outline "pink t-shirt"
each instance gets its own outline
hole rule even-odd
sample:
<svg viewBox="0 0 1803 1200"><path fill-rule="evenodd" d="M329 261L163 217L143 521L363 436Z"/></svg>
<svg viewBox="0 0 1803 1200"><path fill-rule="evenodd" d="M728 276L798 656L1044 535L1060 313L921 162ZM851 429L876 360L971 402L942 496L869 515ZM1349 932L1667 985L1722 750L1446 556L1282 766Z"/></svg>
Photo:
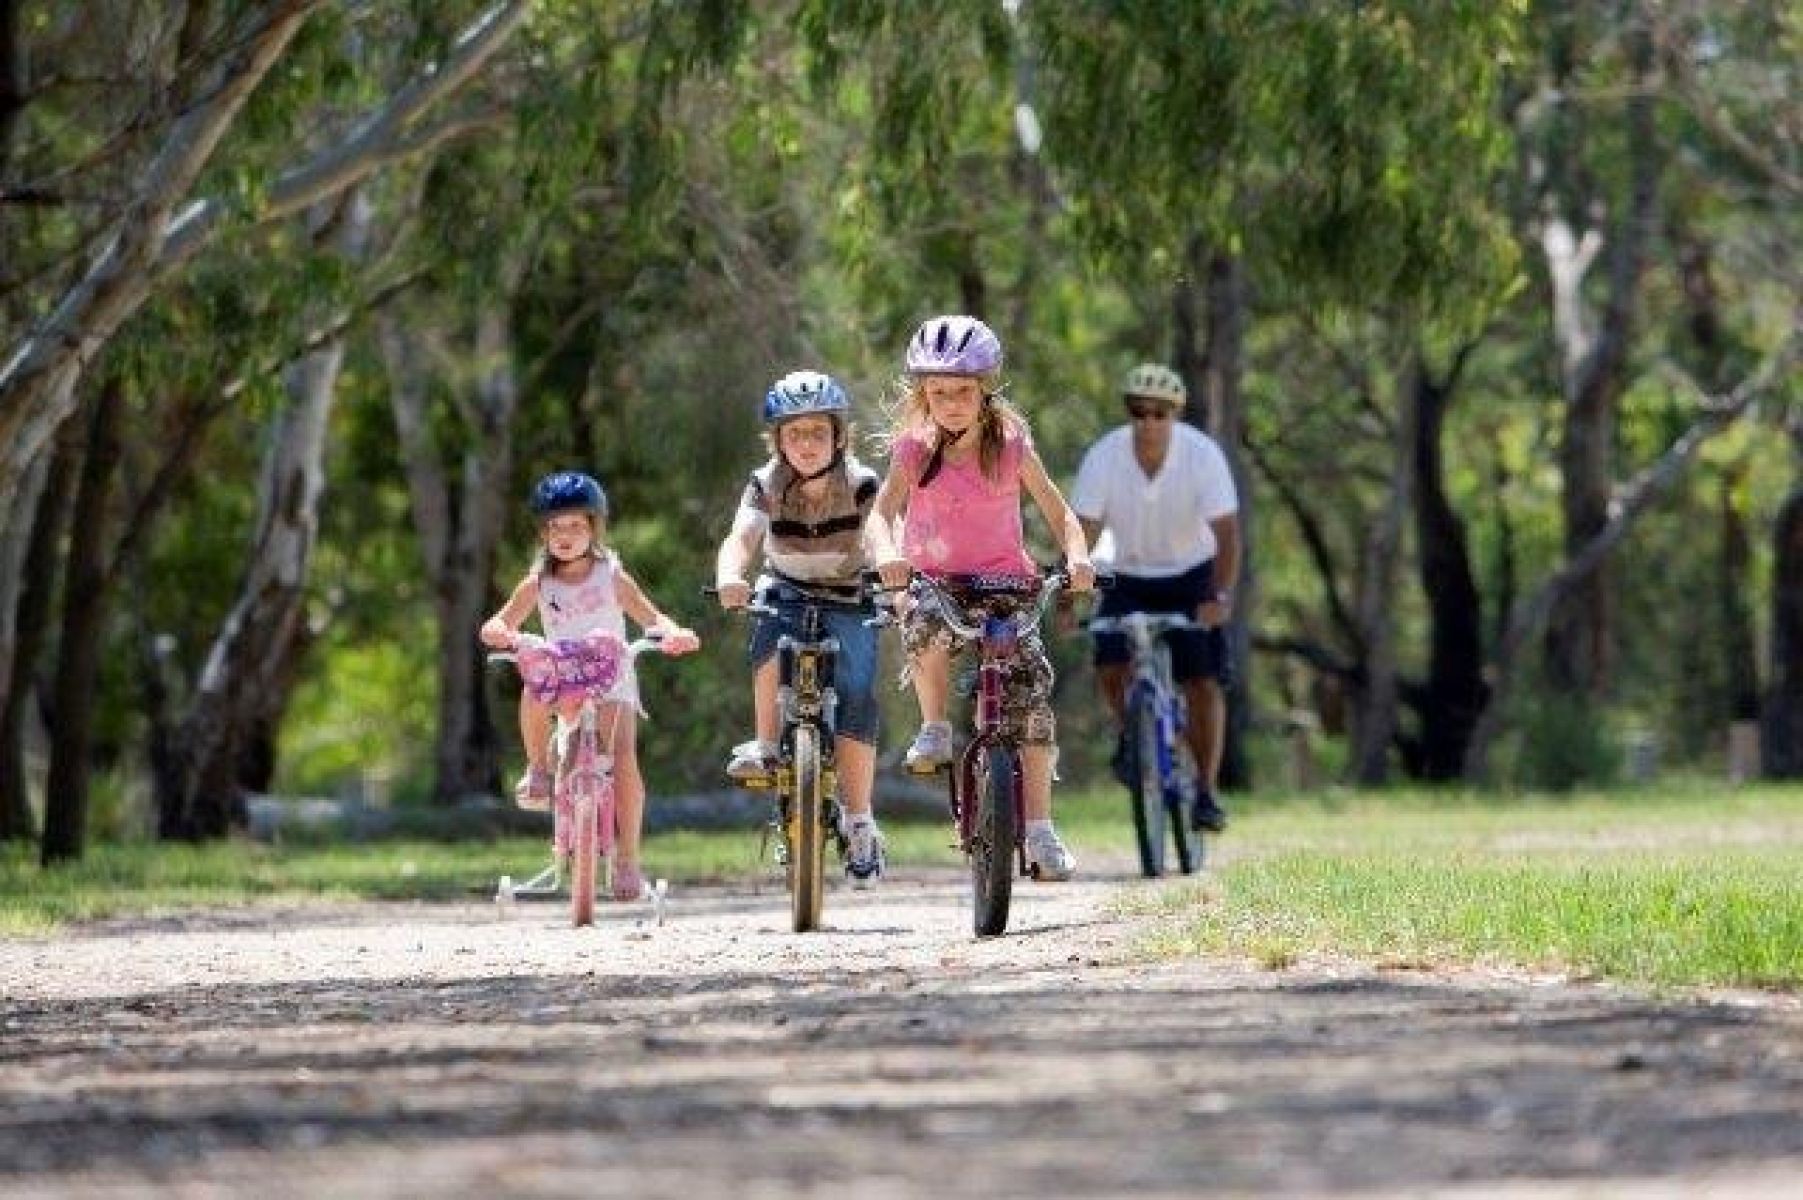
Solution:
<svg viewBox="0 0 1803 1200"><path fill-rule="evenodd" d="M985 475L978 457L956 464L943 459L938 473L925 488L917 483L931 457L932 433L909 432L896 439L892 447L894 465L915 481L904 516L903 555L915 569L935 575L974 574L1033 576L1038 572L1024 545L1020 475L1028 440L1022 432L1011 430L1006 434L994 481Z"/></svg>

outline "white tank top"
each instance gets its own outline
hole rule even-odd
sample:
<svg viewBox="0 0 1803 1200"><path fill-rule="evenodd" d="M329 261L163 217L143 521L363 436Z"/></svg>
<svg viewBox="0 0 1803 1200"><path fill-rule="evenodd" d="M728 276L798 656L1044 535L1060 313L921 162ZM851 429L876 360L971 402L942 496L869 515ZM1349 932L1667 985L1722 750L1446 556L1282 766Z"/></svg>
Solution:
<svg viewBox="0 0 1803 1200"><path fill-rule="evenodd" d="M544 634L550 640L572 640L600 630L627 643L624 614L618 600L615 582L620 565L612 551L606 551L601 558L592 560L587 576L579 582L567 582L546 571L539 573L537 607ZM638 706L639 700L635 674L629 663L624 665L620 678L605 698Z"/></svg>

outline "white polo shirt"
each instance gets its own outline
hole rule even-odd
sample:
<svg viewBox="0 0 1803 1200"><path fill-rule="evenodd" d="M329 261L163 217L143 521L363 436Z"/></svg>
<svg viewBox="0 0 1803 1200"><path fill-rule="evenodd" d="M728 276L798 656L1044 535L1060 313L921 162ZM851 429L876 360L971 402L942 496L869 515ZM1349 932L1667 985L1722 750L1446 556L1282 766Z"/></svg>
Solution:
<svg viewBox="0 0 1803 1200"><path fill-rule="evenodd" d="M1188 423L1176 422L1165 460L1156 475L1149 479L1134 454L1131 426L1122 426L1101 437L1084 455L1071 497L1072 509L1083 519L1101 522L1111 536L1113 569L1133 576L1164 577L1179 575L1214 558L1218 546L1208 521L1238 512L1236 489L1223 451L1213 439Z"/></svg>

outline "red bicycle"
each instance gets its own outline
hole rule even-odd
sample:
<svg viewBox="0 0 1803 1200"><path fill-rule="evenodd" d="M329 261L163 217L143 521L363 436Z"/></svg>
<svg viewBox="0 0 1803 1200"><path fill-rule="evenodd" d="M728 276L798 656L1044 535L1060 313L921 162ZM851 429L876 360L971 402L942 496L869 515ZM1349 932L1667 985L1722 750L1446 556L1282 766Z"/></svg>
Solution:
<svg viewBox="0 0 1803 1200"><path fill-rule="evenodd" d="M506 902L535 888L555 894L562 876L561 863L569 862L572 924L582 926L593 923L596 886L603 858L612 868L615 827L613 757L602 745L611 745L617 730L617 706L604 744L600 734L600 706L627 666L643 652L660 648L661 638L648 634L626 644L610 634L596 632L579 639L552 641L530 634L520 634L515 654L490 656L494 661L513 661L533 698L554 706L558 718L552 741L554 784L553 862L547 873L517 889L504 875L496 899ZM661 922L666 883L659 879L650 890Z"/></svg>
<svg viewBox="0 0 1803 1200"><path fill-rule="evenodd" d="M956 635L976 642L979 650L971 734L949 775L950 806L960 849L966 854L973 886L973 926L977 936L997 936L1006 930L1015 873L1029 873L1024 837L1024 784L1019 741L1006 720L1004 706L1008 674L1014 666L1022 637L1036 629L1056 592L1069 582L1062 569L1037 578L965 576L939 580L917 573L913 585L922 604L932 605Z"/></svg>

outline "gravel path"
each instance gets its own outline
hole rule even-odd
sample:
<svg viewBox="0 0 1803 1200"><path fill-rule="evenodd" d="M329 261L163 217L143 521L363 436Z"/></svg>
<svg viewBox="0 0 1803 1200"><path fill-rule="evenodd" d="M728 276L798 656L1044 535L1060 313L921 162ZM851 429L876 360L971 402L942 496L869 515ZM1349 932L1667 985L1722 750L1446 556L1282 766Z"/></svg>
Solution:
<svg viewBox="0 0 1803 1200"><path fill-rule="evenodd" d="M572 931L556 906L523 906L505 918L489 903L266 909L98 924L50 939L0 942L0 1195L353 1196L1010 1196L1113 1195L1803 1196L1803 1011L1788 997L1668 998L1498 973L1382 972L1354 964L1307 963L1278 973L1218 960L1147 964L1135 958L1150 919L1116 914L1122 879L1024 889L1008 937L975 942L957 878L910 873L866 894L831 893L825 933L790 935L780 893L701 889L677 896L662 928L639 907L604 907L598 928Z"/></svg>

